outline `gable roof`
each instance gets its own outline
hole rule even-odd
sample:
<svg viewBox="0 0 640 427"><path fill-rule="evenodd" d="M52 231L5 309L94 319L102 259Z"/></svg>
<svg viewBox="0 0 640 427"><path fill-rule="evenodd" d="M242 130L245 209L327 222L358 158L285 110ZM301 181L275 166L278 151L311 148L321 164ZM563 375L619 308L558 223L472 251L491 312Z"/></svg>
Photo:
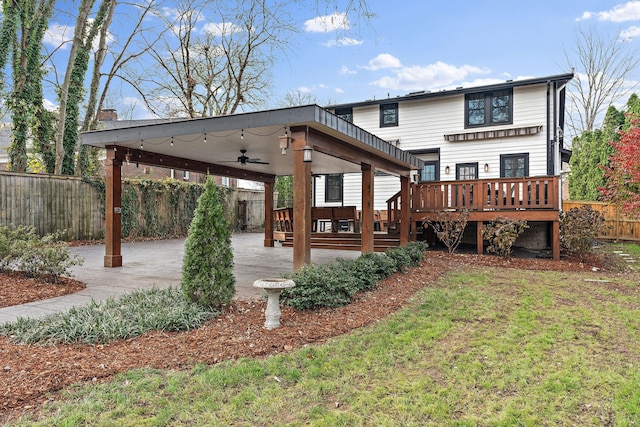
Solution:
<svg viewBox="0 0 640 427"><path fill-rule="evenodd" d="M562 74L536 78L517 80L508 80L502 83L481 86L467 87L461 87L451 90L427 91L429 90L412 92L404 96L400 96L349 103L338 104L327 106L326 108L334 110L342 108L357 107L376 105L433 98L443 97L464 94L506 89L524 86L542 84L553 82L564 84L573 78L573 73Z"/></svg>

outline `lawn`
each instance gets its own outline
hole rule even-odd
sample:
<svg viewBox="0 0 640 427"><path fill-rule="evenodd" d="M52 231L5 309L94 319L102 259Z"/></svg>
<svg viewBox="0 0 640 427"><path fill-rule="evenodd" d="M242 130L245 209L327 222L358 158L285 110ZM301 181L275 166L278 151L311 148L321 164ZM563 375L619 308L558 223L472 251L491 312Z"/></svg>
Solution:
<svg viewBox="0 0 640 427"><path fill-rule="evenodd" d="M43 409L43 417L34 425L121 425L128 426L197 425L319 425L432 426L498 425L605 425L628 426L640 424L640 273L532 271L498 267L459 265L416 294L408 306L376 324L330 340L323 345L312 345L286 354L260 359L245 359L208 366L200 363L188 371L139 369L120 374L110 381L67 388ZM24 419L20 425L33 425Z"/></svg>

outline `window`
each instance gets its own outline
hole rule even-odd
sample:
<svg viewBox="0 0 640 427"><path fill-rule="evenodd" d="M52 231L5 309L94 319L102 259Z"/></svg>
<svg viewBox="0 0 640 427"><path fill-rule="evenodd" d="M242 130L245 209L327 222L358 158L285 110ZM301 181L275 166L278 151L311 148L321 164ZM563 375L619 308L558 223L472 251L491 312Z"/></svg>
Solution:
<svg viewBox="0 0 640 427"><path fill-rule="evenodd" d="M456 180L472 180L477 179L478 175L478 162L474 163L464 163L456 164Z"/></svg>
<svg viewBox="0 0 640 427"><path fill-rule="evenodd" d="M500 176L506 178L525 177L529 175L529 153L521 153L517 154L506 154L500 156Z"/></svg>
<svg viewBox="0 0 640 427"><path fill-rule="evenodd" d="M508 124L512 123L513 96L512 89L503 90L483 93L467 94L465 97L465 127L472 127Z"/></svg>
<svg viewBox="0 0 640 427"><path fill-rule="evenodd" d="M353 111L351 107L347 107L349 108L344 108L336 109L335 111L335 115L351 123L353 122Z"/></svg>
<svg viewBox="0 0 640 427"><path fill-rule="evenodd" d="M425 161L423 167L419 173L419 182L430 181L439 181L439 161Z"/></svg>
<svg viewBox="0 0 640 427"><path fill-rule="evenodd" d="M325 202L342 202L343 194L343 174L329 174L325 176Z"/></svg>
<svg viewBox="0 0 640 427"><path fill-rule="evenodd" d="M380 104L380 127L398 126L398 103L393 103L391 104Z"/></svg>

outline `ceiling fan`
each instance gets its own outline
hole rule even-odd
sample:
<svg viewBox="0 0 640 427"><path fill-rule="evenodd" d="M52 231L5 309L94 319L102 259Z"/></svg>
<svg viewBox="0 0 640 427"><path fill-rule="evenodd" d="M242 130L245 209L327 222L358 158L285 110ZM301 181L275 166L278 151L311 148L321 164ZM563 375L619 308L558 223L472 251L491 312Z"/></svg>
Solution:
<svg viewBox="0 0 640 427"><path fill-rule="evenodd" d="M247 151L246 149L240 149L241 155L237 158L236 162L237 162L243 165L248 163L257 164L269 164L269 162L264 162L260 160L262 159L256 158L249 158L249 157L245 155Z"/></svg>

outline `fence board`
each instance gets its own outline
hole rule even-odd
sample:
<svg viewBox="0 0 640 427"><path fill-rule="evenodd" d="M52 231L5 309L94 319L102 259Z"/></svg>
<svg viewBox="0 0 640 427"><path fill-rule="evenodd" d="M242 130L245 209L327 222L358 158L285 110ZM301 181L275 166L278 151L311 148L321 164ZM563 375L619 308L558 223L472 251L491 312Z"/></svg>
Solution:
<svg viewBox="0 0 640 427"><path fill-rule="evenodd" d="M632 219L622 214L619 208L615 205L603 202L583 201L573 201L565 200L563 203L563 210L567 211L573 208L578 208L582 206L589 206L594 210L600 212L603 216L605 220L605 225L598 236L600 238L611 240L636 241L640 241L640 221Z"/></svg>
<svg viewBox="0 0 640 427"><path fill-rule="evenodd" d="M78 177L61 177L46 175L0 172L0 225L33 226L39 236L67 229L68 238L74 240L101 239L104 235L104 203L103 196L94 186ZM134 217L133 224L137 228L130 230L129 237L158 236L184 236L188 233L189 221L193 214L193 202L187 207L187 196L185 192L158 191L152 190L153 194L145 198L142 184L134 181L124 181L123 186L123 208L125 201L125 191L132 191L130 214ZM264 227L264 192L251 190L233 189L229 198L227 209L233 227L255 229Z"/></svg>

